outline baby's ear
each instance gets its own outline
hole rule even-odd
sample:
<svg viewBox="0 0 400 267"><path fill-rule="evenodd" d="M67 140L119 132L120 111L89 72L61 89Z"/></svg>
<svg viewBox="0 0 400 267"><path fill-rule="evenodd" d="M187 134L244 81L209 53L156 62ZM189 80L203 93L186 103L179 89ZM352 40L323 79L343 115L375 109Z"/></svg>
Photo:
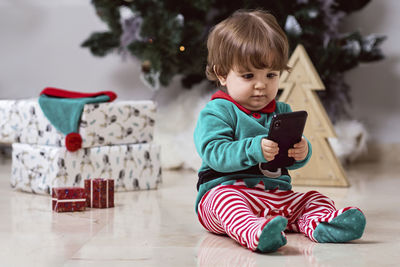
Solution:
<svg viewBox="0 0 400 267"><path fill-rule="evenodd" d="M226 78L221 76L217 76L219 81L222 86L226 86Z"/></svg>
<svg viewBox="0 0 400 267"><path fill-rule="evenodd" d="M219 75L215 64L213 67L213 70L221 85L224 86L226 85L226 77L224 76Z"/></svg>

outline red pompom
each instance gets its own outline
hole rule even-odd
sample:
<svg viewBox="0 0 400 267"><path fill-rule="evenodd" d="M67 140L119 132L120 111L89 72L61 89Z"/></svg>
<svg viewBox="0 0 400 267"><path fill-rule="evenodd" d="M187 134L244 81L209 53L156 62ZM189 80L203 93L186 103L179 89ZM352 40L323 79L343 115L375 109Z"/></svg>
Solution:
<svg viewBox="0 0 400 267"><path fill-rule="evenodd" d="M79 133L72 132L74 133L70 133L66 136L65 143L67 150L73 152L81 148L82 146L82 139Z"/></svg>

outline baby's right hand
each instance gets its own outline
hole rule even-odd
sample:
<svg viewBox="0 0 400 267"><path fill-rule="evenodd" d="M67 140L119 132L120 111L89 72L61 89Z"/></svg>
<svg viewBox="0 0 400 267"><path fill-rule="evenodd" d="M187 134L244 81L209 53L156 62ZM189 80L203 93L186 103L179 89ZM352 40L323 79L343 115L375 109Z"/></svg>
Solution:
<svg viewBox="0 0 400 267"><path fill-rule="evenodd" d="M264 158L268 161L272 161L278 153L279 152L279 148L277 143L271 140L263 138L261 144L261 146Z"/></svg>

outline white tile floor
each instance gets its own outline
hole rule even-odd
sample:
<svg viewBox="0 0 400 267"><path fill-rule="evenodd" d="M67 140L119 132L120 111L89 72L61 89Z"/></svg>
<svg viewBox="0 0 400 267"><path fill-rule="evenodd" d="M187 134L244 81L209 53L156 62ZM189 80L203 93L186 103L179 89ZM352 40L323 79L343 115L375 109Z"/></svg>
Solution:
<svg viewBox="0 0 400 267"><path fill-rule="evenodd" d="M336 201L337 208L352 205L360 207L367 216L367 224L365 234L360 240L344 244L321 244L313 243L300 234L288 234L288 244L272 254L263 254L253 253L241 247L228 238L213 235L206 232L198 222L194 210L196 173L188 171L164 172L162 187L156 191L117 193L115 197L116 207L112 209L96 209L78 213L52 213L50 205L50 197L13 191L9 184L10 162L0 164L0 266L186 266L376 266L400 266L400 165L360 164L347 169L351 188L316 188ZM315 188L307 187L296 187L296 191L307 191Z"/></svg>

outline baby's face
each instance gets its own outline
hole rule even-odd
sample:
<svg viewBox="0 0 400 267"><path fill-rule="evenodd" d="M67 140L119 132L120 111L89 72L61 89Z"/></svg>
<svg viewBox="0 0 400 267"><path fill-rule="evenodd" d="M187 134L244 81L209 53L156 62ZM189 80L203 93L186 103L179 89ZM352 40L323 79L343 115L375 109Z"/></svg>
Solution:
<svg viewBox="0 0 400 267"><path fill-rule="evenodd" d="M235 70L231 70L226 77L220 77L219 79L221 84L227 87L228 94L238 103L249 110L253 111L257 111L263 108L275 99L278 91L280 71L268 69L252 69L248 72L240 72Z"/></svg>

